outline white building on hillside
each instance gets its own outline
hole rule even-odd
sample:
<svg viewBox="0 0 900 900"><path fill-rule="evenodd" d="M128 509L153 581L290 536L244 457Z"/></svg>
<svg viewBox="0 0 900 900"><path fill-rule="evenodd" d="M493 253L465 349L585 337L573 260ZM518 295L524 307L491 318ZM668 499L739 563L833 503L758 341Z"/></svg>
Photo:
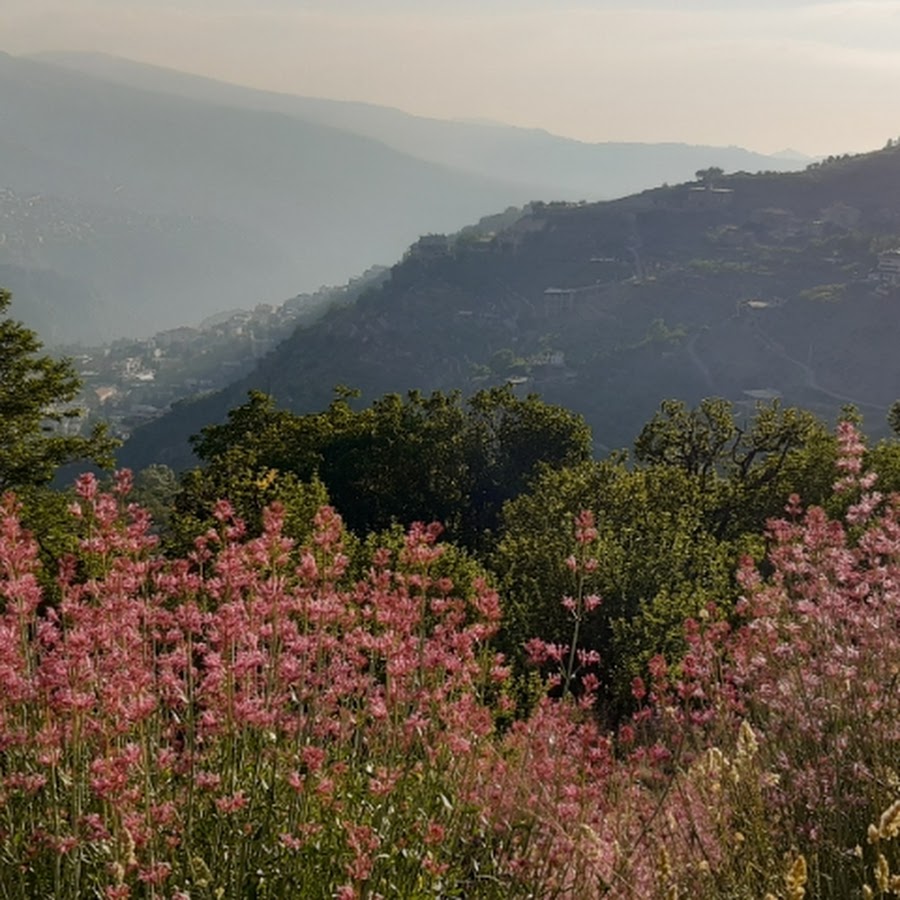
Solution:
<svg viewBox="0 0 900 900"><path fill-rule="evenodd" d="M879 279L882 283L893 287L900 286L900 248L895 248L880 253L878 257L878 265L877 270Z"/></svg>

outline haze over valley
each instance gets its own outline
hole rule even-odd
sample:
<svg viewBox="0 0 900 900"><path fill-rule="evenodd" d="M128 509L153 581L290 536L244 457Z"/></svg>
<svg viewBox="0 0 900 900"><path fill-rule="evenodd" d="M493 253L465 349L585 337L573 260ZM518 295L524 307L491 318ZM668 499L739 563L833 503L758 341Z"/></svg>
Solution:
<svg viewBox="0 0 900 900"><path fill-rule="evenodd" d="M420 234L455 230L485 215L532 200L593 199L616 196L667 180L682 181L700 167L717 164L733 169L797 168L799 160L767 157L742 150L678 145L584 144L538 131L422 119L384 108L253 91L108 57L60 53L36 60L0 56L0 110L4 120L0 259L6 281L15 292L19 314L54 344L139 336L199 320L225 310L281 301L324 284L340 284L374 264L391 264Z"/></svg>
<svg viewBox="0 0 900 900"><path fill-rule="evenodd" d="M368 79L351 76L371 53L358 45L342 82L308 41L351 35L363 18L324 11L312 2L297 16L272 6L254 17L233 7L246 32L242 64L224 65L208 36L225 40L229 12L198 1L156 10L136 1L130 14L148 35L179 20L180 43L143 45L106 3L96 0L94 34L59 8L12 5L4 12L12 53L0 53L0 282L14 292L14 311L49 344L75 353L86 376L89 420L107 417L123 436L191 395L226 389L231 405L249 388L262 387L297 408L324 404L334 383L351 383L367 393L416 387L469 389L509 379L585 411L603 447L627 442L666 388L696 401L703 393L794 398L790 370L807 386L797 397L826 413L840 396L882 416L889 400L859 377L851 390L813 358L838 352L831 347L787 355L786 383L770 355L790 341L720 335L718 344L740 348L721 372L710 333L732 308L799 311L790 296L821 294L834 299L885 286L878 255L893 245L894 213L885 200L884 166L859 155L861 176L842 187L840 162L874 127L868 91L892 76L873 36L894 26L873 7L791 3L776 11L689 3L675 15L648 4L642 18L606 0L585 11L556 6L546 42L528 44L550 12L536 2L527 12L420 9L415 15L395 2L372 8L367 24L383 43L381 63ZM773 60L769 76L739 79L722 62L723 47L747 64L766 25L800 52L799 34L813 35L823 48L852 42L868 70L835 52L832 63L844 86L858 85L858 134L845 129L824 167L804 150L822 148L818 87L801 96L792 89L822 67L812 56ZM491 46L496 67L488 77L486 44L470 41L471 55L459 63L454 90L438 90L435 72L420 68L420 95L398 89L396 105L384 103L386 84L429 47L436 60L458 44L464 20L488 40L506 22L510 40ZM277 74L261 61L251 25L266 18L305 47L304 65ZM657 383L633 353L665 332L665 359L686 361L687 370ZM779 71L783 88L765 99L775 120L748 132L762 86ZM594 292L595 304L566 304L541 324L539 310L554 300ZM565 125L570 137L539 127L518 101L530 91L535 116ZM406 63L388 50L408 27L418 29ZM325 333L342 335L322 369L318 344ZM186 464L184 429L163 455ZM815 332L822 314L806 312L789 327ZM721 304L696 318L698 297L713 292ZM585 29L600 25L596 55L586 54ZM751 147L782 148L773 154L740 147L728 135L741 135ZM594 109L586 101L586 73L596 78ZM224 415L223 400L207 399L213 418ZM685 47L664 49L665 28ZM450 98L467 84L469 108ZM452 311L453 326L441 332L434 323ZM510 124L491 105L504 96ZM412 364L417 349L424 349L431 365ZM416 349L403 347L403 334L416 334ZM308 90L326 84L338 100ZM521 79L520 95L510 85L514 69ZM794 127L801 109L811 127ZM536 359L558 361L543 373ZM429 300L449 290L445 306ZM735 377L735 366L759 373ZM636 64L622 64L629 46Z"/></svg>

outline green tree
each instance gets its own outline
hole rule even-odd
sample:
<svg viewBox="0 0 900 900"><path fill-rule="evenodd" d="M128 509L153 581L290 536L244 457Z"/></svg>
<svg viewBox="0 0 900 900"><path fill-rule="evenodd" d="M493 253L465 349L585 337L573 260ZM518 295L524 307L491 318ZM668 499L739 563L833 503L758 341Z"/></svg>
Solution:
<svg viewBox="0 0 900 900"><path fill-rule="evenodd" d="M34 332L13 319L3 318L0 322L0 491L46 485L52 480L59 467L67 463L89 460L101 465L111 465L115 443L107 434L104 426L96 426L89 436L65 434L63 424L79 416L81 411L72 405L80 388L80 381L70 361L54 359L40 353L42 345ZM0 288L0 315L7 313L12 294Z"/></svg>
<svg viewBox="0 0 900 900"><path fill-rule="evenodd" d="M466 543L484 548L484 535L497 529L504 504L518 496L545 470L555 471L587 462L591 457L591 431L582 417L562 407L544 403L535 393L520 399L509 385L479 392L470 399L466 439L472 476L472 488L468 503Z"/></svg>
<svg viewBox="0 0 900 900"><path fill-rule="evenodd" d="M666 400L635 441L635 456L641 464L673 466L696 478L708 499L709 527L721 537L735 537L743 532L760 530L769 516L780 514L789 493L797 492L808 502L821 502L829 496L832 478L833 440L822 422L809 412L795 407L784 407L777 401L757 404L752 418L739 423L732 403L721 398L707 398L692 410L678 400Z"/></svg>
<svg viewBox="0 0 900 900"><path fill-rule="evenodd" d="M161 464L154 464L135 473L133 490L130 499L150 512L155 532L164 534L168 531L174 509L174 505L178 490L178 481L176 473L169 467Z"/></svg>
<svg viewBox="0 0 900 900"><path fill-rule="evenodd" d="M575 464L590 457L590 431L579 415L544 403L534 395L520 399L508 386L479 392L465 403L458 392L387 394L360 411L352 408L353 393L342 387L326 411L302 415L276 409L271 399L255 392L243 406L231 412L225 424L205 427L193 444L205 467L183 481L195 498L198 479L209 483L232 501L245 483L271 470L305 484L318 477L349 527L360 535L415 521L441 521L451 537L470 549L481 549L496 526L503 503L520 493L543 466L556 467ZM194 500L184 495L179 502L184 513ZM199 493L209 503L207 487Z"/></svg>
<svg viewBox="0 0 900 900"><path fill-rule="evenodd" d="M889 410L887 418L888 424L895 436L900 436L900 399L892 404Z"/></svg>
<svg viewBox="0 0 900 900"><path fill-rule="evenodd" d="M285 509L284 534L302 543L312 533L314 515L320 507L329 503L327 491L317 477L305 482L292 473L257 464L243 455L241 448L231 448L207 467L191 470L182 477L175 501L168 538L169 548L176 553L188 552L196 536L211 527L216 528L215 509L219 500L227 498L238 517L242 519L251 534L259 534L262 529L264 509L274 503L280 503Z"/></svg>
<svg viewBox="0 0 900 900"><path fill-rule="evenodd" d="M724 168L713 166L704 169L700 169L695 172L697 180L701 181L705 184L710 185L714 183L724 175Z"/></svg>
<svg viewBox="0 0 900 900"><path fill-rule="evenodd" d="M572 520L581 509L594 512L598 536L591 553L597 565L585 578L583 591L600 595L602 604L583 624L579 636L582 647L600 652L609 699L619 704L627 700L628 686L655 653L663 653L674 660L683 649L683 621L698 614L706 602L728 600L738 551L735 546L716 537L706 526L711 498L697 477L671 465L661 464L630 470L620 459L586 463L563 471L546 471L531 489L506 505L499 542L491 560L504 602L503 648L515 657L529 638L536 636L555 643L569 643L573 620L560 601L575 590L575 579L565 561L576 552Z"/></svg>
<svg viewBox="0 0 900 900"><path fill-rule="evenodd" d="M309 459L297 460L301 453L297 416L285 410L277 409L272 397L260 391L249 391L247 402L229 411L225 423L203 427L191 440L194 451L201 460L208 463L224 459L233 448L239 448L243 465L282 468L314 468L320 460L312 450ZM312 431L312 422L307 422L306 434Z"/></svg>
<svg viewBox="0 0 900 900"><path fill-rule="evenodd" d="M636 441L637 467L628 467L622 457L544 473L530 488L504 507L498 543L490 561L505 601L504 648L515 655L533 635L559 644L570 640L572 622L560 599L574 590L573 577L564 562L576 550L571 522L582 508L594 512L598 536L593 552L597 563L583 587L604 599L580 630L584 646L601 654L613 709L623 709L632 677L643 673L650 658L659 652L674 660L683 652L683 622L689 616L698 616L710 600L726 607L738 592L733 576L742 555L763 556L763 529L767 518L782 515L787 497L796 491L805 503L819 503L829 496L835 476L835 441L822 424L807 411L761 403L750 421L738 422L730 402L710 398L691 410L678 401L666 401Z"/></svg>
<svg viewBox="0 0 900 900"><path fill-rule="evenodd" d="M690 409L680 400L664 400L659 410L644 427L635 442L635 456L643 463L675 466L690 475L699 477L701 484L711 479L728 460L731 448L739 435L735 422L731 403L720 398L706 398L696 408Z"/></svg>

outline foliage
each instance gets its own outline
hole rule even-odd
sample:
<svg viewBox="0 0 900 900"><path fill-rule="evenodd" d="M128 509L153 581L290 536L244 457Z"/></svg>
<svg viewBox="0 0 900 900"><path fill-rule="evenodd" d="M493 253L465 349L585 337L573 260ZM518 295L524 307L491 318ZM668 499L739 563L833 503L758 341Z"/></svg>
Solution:
<svg viewBox="0 0 900 900"><path fill-rule="evenodd" d="M330 507L317 512L313 533L301 544L286 536L280 506L263 511L260 535L252 538L224 500L185 558L163 558L145 512L127 500L130 478L120 472L109 495L89 475L80 480L68 530L78 554L63 561L57 604L48 604L37 579L38 549L10 495L0 507L0 879L4 896L201 897L606 897L625 900L694 896L729 899L891 897L900 868L898 779L900 618L900 495L880 495L853 423L843 421L838 430L836 500L842 520L791 497L785 517L770 521L766 564L742 563L735 609L727 589L685 621L683 645L646 661L646 677L620 670L638 707L611 732L597 718L599 656L587 644L612 600L596 590L612 562L636 580L617 552L648 558L652 584L665 557L680 559L677 540L653 557L653 542L691 530L677 506L700 481L677 467L655 465L629 472L618 461L546 474L541 484L564 557L558 576L570 582L556 615L567 624L534 634L527 655L546 674L545 690L527 709L511 710L508 667L489 643L500 624L501 600L463 553L443 566L436 525L365 543L366 566L351 566L341 522ZM607 522L588 509L567 518L566 506L580 491L608 496ZM658 534L634 511L651 507L662 521L667 506L656 495L667 497L669 522ZM651 530L644 544L613 538L639 521ZM524 516L534 496L506 508ZM553 478L569 493L552 504ZM620 523L610 516L631 504Z"/></svg>
<svg viewBox="0 0 900 900"><path fill-rule="evenodd" d="M97 426L89 437L66 434L63 425L81 414L72 404L81 385L70 361L38 355L42 346L34 332L8 317L0 320L0 491L27 486L41 486L50 482L60 466L70 462L88 460L109 466L114 442L108 438L103 426ZM11 302L11 293L0 288L0 315L6 312Z"/></svg>
<svg viewBox="0 0 900 900"><path fill-rule="evenodd" d="M156 529L164 533L169 529L176 496L178 492L178 480L176 474L169 466L155 464L135 473L132 500L148 511Z"/></svg>
<svg viewBox="0 0 900 900"><path fill-rule="evenodd" d="M601 655L606 698L615 702L610 712L618 715L630 702L628 686L635 675L645 674L649 661L659 653L676 659L684 649L683 621L703 610L705 604L735 594L734 574L744 553L761 558L765 549L760 533L768 518L781 514L786 495L795 490L811 502L824 501L830 492L835 454L835 441L811 414L774 404L759 404L750 423L739 423L729 402L711 398L692 411L678 401L666 401L636 442L637 469L617 459L546 473L525 493L505 506L499 540L490 561L506 602L501 646L516 659L533 634L561 643L571 623L555 598L574 594L573 578L562 562L575 552L569 524L580 510L589 510L596 519L596 566L587 579L588 589L604 597L602 608L581 633L584 647Z"/></svg>
<svg viewBox="0 0 900 900"><path fill-rule="evenodd" d="M553 642L564 642L571 626L568 612L559 606L558 598L576 594L576 578L565 562L573 560L577 549L570 525L579 510L589 510L595 518L596 536L592 552L597 564L584 577L584 590L603 596L603 606L581 630L582 647L601 654L606 685L624 699L632 676L642 672L648 659L660 652L678 655L684 618L697 613L707 601L729 594L736 547L717 538L707 525L711 500L698 479L674 466L657 465L631 470L622 463L608 461L545 474L530 491L505 506L501 538L491 560L505 601L503 647L515 655L534 634Z"/></svg>
<svg viewBox="0 0 900 900"><path fill-rule="evenodd" d="M888 413L888 423L894 436L900 436L900 401L895 401L891 406Z"/></svg>
<svg viewBox="0 0 900 900"><path fill-rule="evenodd" d="M818 501L828 495L830 466L835 454L828 452L829 439L822 423L809 412L793 407L784 407L776 400L769 403L757 403L752 420L739 422L732 403L721 398L706 398L692 410L678 400L663 400L659 410L641 431L635 442L635 456L641 463L674 466L697 478L703 491L712 496L710 528L723 537L732 537L761 528L767 517L777 513L789 491L800 491L810 500ZM826 473L824 480L816 476L816 463L820 472ZM785 473L790 473L790 487L785 484ZM812 496L807 495L807 485L813 490Z"/></svg>
<svg viewBox="0 0 900 900"><path fill-rule="evenodd" d="M471 548L484 545L485 533L495 528L502 503L521 492L542 466L559 467L576 463L589 456L590 432L580 417L530 396L522 400L508 387L479 391L464 404L459 394L388 394L358 412L350 405L355 393L341 388L326 411L301 416L276 408L271 398L253 392L246 404L230 412L227 424L204 428L193 444L205 467L189 477L178 506L184 511L197 509L196 495L203 495L207 504L226 493L237 472L274 472L276 478L293 477L303 484L320 477L330 498L354 532L361 534L386 528L396 522L407 526L414 521L442 521L450 536Z"/></svg>
<svg viewBox="0 0 900 900"><path fill-rule="evenodd" d="M703 169L697 170L695 174L696 179L707 184L712 184L724 175L724 168L713 166Z"/></svg>
<svg viewBox="0 0 900 900"><path fill-rule="evenodd" d="M757 404L754 417L748 425L738 424L732 403L720 398L707 398L691 411L680 401L664 400L659 410L641 432L635 443L636 458L644 463L653 462L675 465L707 482L716 474L747 479L752 474L758 481L770 477L768 472L781 466L789 453L802 444L815 430L818 422L810 413L794 408L783 408L778 401Z"/></svg>
<svg viewBox="0 0 900 900"><path fill-rule="evenodd" d="M315 477L309 482L300 481L293 473L254 464L252 454L249 458L239 448L228 450L209 467L190 471L181 478L175 498L169 527L164 533L168 549L175 553L187 553L197 535L216 526L216 510L221 497L228 496L233 507L251 533L255 535L261 533L265 508L278 502L283 510L285 534L300 541L310 537L315 512L328 502L328 494L321 482Z"/></svg>
<svg viewBox="0 0 900 900"><path fill-rule="evenodd" d="M690 649L668 680L660 679L651 694L661 717L677 705L680 740L689 742L697 761L692 777L705 802L717 808L725 872L737 883L765 891L766 877L787 845L798 849L808 864L808 881L813 897L859 897L866 867L897 870L900 854L879 841L885 836L873 824L897 797L900 708L897 663L900 653L897 586L900 581L900 496L886 497L874 490L876 476L863 470L864 447L855 428L847 421L839 427L839 475L834 491L850 499L844 521L829 519L821 507L802 508L795 496L788 507L788 517L771 522L767 577L747 560L740 571L742 595L733 624L714 610L686 624ZM737 831L743 836L740 846L728 846L727 837Z"/></svg>

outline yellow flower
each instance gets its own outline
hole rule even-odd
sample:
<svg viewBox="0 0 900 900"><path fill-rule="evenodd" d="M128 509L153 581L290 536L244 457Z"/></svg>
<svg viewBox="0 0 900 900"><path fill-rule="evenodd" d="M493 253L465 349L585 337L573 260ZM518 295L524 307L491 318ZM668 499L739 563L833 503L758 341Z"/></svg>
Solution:
<svg viewBox="0 0 900 900"><path fill-rule="evenodd" d="M752 727L745 719L741 724L738 737L737 746L738 759L751 758L756 754L758 748L758 743Z"/></svg>
<svg viewBox="0 0 900 900"><path fill-rule="evenodd" d="M879 857L874 872L876 884L880 892L885 893L888 891L890 879L890 870L888 862L883 854L879 854Z"/></svg>
<svg viewBox="0 0 900 900"><path fill-rule="evenodd" d="M897 800L882 813L879 822L878 831L882 839L889 840L900 834L900 800Z"/></svg>
<svg viewBox="0 0 900 900"><path fill-rule="evenodd" d="M786 876L787 900L803 900L806 893L805 888L807 881L807 865L804 855L799 855L792 864Z"/></svg>

